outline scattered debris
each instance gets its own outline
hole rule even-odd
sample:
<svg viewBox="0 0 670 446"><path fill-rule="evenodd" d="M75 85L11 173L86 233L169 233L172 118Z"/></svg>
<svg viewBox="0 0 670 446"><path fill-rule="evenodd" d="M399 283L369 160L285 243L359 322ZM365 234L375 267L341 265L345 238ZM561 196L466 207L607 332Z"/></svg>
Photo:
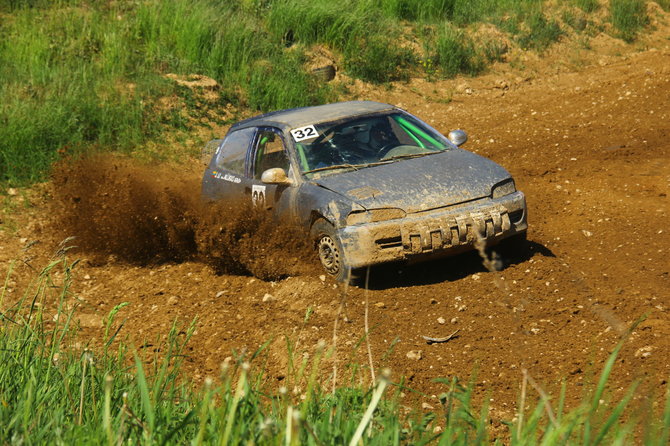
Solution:
<svg viewBox="0 0 670 446"><path fill-rule="evenodd" d="M450 341L450 340L455 338L460 329L458 329L452 333L448 336L443 338L437 338L425 336L421 336L427 341L428 344L438 343L442 343ZM409 352L408 354L408 359L409 357Z"/></svg>
<svg viewBox="0 0 670 446"><path fill-rule="evenodd" d="M411 360L417 360L417 361L422 359L422 351L420 350L411 350L413 351L409 351L406 355L407 358Z"/></svg>

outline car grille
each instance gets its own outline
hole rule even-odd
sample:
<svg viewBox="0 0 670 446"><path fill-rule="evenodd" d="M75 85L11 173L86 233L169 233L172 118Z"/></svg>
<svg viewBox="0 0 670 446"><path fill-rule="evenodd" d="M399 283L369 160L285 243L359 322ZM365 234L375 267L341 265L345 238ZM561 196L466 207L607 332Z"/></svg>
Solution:
<svg viewBox="0 0 670 446"><path fill-rule="evenodd" d="M511 229L510 215L504 207L485 210L485 212L475 212L453 216L454 215L417 222L408 223L401 225L401 242L405 251L414 254L462 245L471 244L479 237L486 239L500 235Z"/></svg>
<svg viewBox="0 0 670 446"><path fill-rule="evenodd" d="M379 248L384 249L394 248L402 246L402 239L401 235L396 237L387 237L376 240L375 242Z"/></svg>

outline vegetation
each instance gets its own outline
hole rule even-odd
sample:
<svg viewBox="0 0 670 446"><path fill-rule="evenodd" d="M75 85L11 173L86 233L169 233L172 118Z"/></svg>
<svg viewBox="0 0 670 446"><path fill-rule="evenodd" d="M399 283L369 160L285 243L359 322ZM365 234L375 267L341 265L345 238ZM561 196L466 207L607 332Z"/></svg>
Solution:
<svg viewBox="0 0 670 446"><path fill-rule="evenodd" d="M598 0L574 0L573 2L576 6L580 8L585 12L589 13L594 12L599 8L600 4L599 4Z"/></svg>
<svg viewBox="0 0 670 446"><path fill-rule="evenodd" d="M646 0L611 0L610 4L611 8L611 20L618 33L621 38L628 42L634 41L639 31L648 24L649 20L646 10Z"/></svg>
<svg viewBox="0 0 670 446"><path fill-rule="evenodd" d="M77 263L66 260L67 246L40 272L17 303L10 302L6 290L12 275L11 265L0 293L0 400L0 435L8 442L20 444L204 444L357 444L360 439L366 444L424 444L429 441L439 445L532 444L627 444L641 431L646 445L666 445L670 435L670 391L661 418L651 413L632 416L629 404L638 386L634 382L622 400L605 406L607 381L625 337L609 357L597 383L578 408L565 410L565 387L556 402L539 389L540 398L531 412L519 413L515 422L505 422L510 429L496 438L491 437L487 407L475 408L472 402L472 386L462 384L455 378L436 381L444 385L439 413L401 410L400 391L408 391L401 382L391 382L387 373L370 389L361 385L357 373L367 373L358 367L351 367L351 380L330 394L318 382L330 352L319 345L310 360L289 364L286 385L300 389L297 393L268 387L254 360L263 354L263 347L251 355L223 365L218 381L206 380L203 387L194 387L181 366L194 324L184 330L175 325L154 353L140 352L118 338L124 324L115 321L124 304L117 305L104 320L104 335L97 348L80 348L74 309L66 310L73 297L70 290L72 272ZM522 392L521 407L532 400ZM528 378L529 389L538 385Z"/></svg>
<svg viewBox="0 0 670 446"><path fill-rule="evenodd" d="M589 15L599 8L597 0L564 0L558 3L539 0L285 0L152 0L103 2L95 0L0 0L0 184L24 184L40 180L57 156L98 149L132 151L151 141L160 141L168 131L188 131L195 125L208 125L220 118L204 110L217 110L230 104L238 109L266 110L322 103L335 100L347 84L336 86L320 81L310 73L314 48L323 48L342 73L374 84L405 80L411 76L446 77L481 74L491 62L503 60L510 42L520 48L543 52L566 33L556 11L571 7ZM648 22L644 0L610 0L610 13L613 26L620 37L631 42ZM201 74L215 80L216 98L204 103L193 100L192 92L165 77L169 72L182 77ZM592 22L564 11L563 22L573 29L582 30ZM492 24L504 33L505 38L477 34L481 23Z"/></svg>

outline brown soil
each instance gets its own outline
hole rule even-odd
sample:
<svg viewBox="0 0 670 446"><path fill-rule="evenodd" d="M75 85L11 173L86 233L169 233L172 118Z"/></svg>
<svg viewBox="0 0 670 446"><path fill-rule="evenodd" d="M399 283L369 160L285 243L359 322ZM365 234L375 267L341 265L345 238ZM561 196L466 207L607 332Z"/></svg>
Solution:
<svg viewBox="0 0 670 446"><path fill-rule="evenodd" d="M469 130L470 140L465 147L507 166L526 195L530 212L529 248L517 253L503 253L506 269L488 273L476 253L414 266L393 265L373 270L369 290L341 287L317 272L300 272L272 282L211 266L202 256L220 242L246 237L251 255L270 245L261 264L292 264L272 243L275 224L251 219L228 232L196 211L197 174L123 164L92 164L85 170L63 170L52 184L5 197L4 230L0 232L0 274L5 275L10 259L17 259L4 302L19 297L27 280L57 245L47 208L55 203L61 227L71 231L90 249L69 255L85 259L74 270L72 305L79 305L79 320L89 343L100 343L103 319L116 304L130 302L119 313L118 320L127 319L120 333L137 343L165 335L175 318L186 323L197 317L197 329L190 343L187 367L195 381L218 375L220 363L234 351L252 352L269 340L265 367L271 382L283 383L287 373L286 338L295 344L296 359L312 352L320 339L330 343L341 300L345 305L340 319L337 355L340 371L351 361L366 365L365 347L356 347L364 334L364 301L370 299L371 349L375 368L390 367L394 378L407 377L407 385L423 393L406 396L439 407L436 397L446 388L434 378L457 376L466 380L474 372L477 399L489 398L493 418L509 420L515 416L523 368L546 391L557 396L562 379L567 382L567 400L570 407L580 401L627 327L644 315L646 319L631 334L621 352L609 384L612 400L618 400L635 379L645 379L637 398L655 400L666 392L670 373L670 207L670 49L666 45L574 70L566 68L524 77L503 69L482 78L432 84L416 81L387 90L368 91L360 96L399 104L445 132L457 127ZM445 337L458 329L457 337L448 342L428 345L422 336ZM182 238L183 231L197 233L203 228L215 236ZM70 212L90 199L96 205L76 215ZM227 262L250 262L248 253ZM364 365L359 379L369 379ZM247 264L245 271L264 268ZM112 212L96 214L107 206ZM239 221L227 214L226 222Z"/></svg>

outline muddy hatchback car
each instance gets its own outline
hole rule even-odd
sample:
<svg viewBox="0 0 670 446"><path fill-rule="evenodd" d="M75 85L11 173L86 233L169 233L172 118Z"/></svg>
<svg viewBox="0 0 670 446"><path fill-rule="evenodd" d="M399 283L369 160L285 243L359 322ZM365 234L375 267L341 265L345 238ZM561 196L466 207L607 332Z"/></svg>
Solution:
<svg viewBox="0 0 670 446"><path fill-rule="evenodd" d="M270 209L283 219L289 219L308 229L323 268L339 281L351 280L365 267L391 261L419 261L472 249L478 239L491 246L504 239L523 240L527 231L526 205L523 193L516 190L514 180L504 168L492 161L460 148L467 138L463 130L452 131L447 138L416 117L392 105L367 101L354 101L271 112L233 124L224 139L211 141L208 146L213 152L202 181L202 195L207 200L247 198L257 206Z"/></svg>

